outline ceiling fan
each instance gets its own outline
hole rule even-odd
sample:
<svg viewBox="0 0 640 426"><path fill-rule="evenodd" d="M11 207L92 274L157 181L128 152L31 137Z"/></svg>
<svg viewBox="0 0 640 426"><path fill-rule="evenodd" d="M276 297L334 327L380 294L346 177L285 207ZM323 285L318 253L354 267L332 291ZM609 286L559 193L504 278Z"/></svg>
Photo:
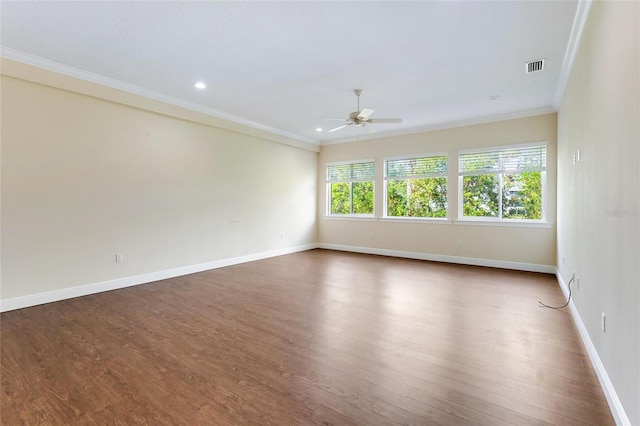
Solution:
<svg viewBox="0 0 640 426"><path fill-rule="evenodd" d="M379 118L375 119L369 118L374 111L374 110L366 108L360 110L360 96L363 90L357 89L353 91L357 98L357 111L349 113L349 119L327 118L324 119L342 121L346 123L327 131L332 132L351 126L365 127L367 124L382 123L402 123L402 118Z"/></svg>

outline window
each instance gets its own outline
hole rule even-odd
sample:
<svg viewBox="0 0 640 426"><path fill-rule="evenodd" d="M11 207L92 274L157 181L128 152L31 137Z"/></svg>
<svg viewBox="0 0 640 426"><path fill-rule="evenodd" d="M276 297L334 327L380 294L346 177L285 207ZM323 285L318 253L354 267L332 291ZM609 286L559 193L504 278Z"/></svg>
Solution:
<svg viewBox="0 0 640 426"><path fill-rule="evenodd" d="M375 162L371 161L360 162L333 164L327 165L327 209L329 215L373 215L374 211L374 190Z"/></svg>
<svg viewBox="0 0 640 426"><path fill-rule="evenodd" d="M385 167L386 216L393 217L445 218L447 214L447 155L442 155L423 157L386 160Z"/></svg>
<svg viewBox="0 0 640 426"><path fill-rule="evenodd" d="M516 220L544 220L544 190L546 163L546 143L526 146L468 152L461 152L459 158L459 186L460 198L459 217L467 219Z"/></svg>

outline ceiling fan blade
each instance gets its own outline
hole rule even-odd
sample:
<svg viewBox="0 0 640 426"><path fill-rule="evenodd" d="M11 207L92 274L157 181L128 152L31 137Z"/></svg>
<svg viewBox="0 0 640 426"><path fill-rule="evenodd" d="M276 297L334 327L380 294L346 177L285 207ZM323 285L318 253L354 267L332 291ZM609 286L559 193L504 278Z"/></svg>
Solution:
<svg viewBox="0 0 640 426"><path fill-rule="evenodd" d="M375 119L370 119L366 121L369 123L402 123L402 119L400 118L377 118Z"/></svg>
<svg viewBox="0 0 640 426"><path fill-rule="evenodd" d="M361 111L360 111L357 117L360 119L366 120L374 111L374 110L366 108L365 108Z"/></svg>
<svg viewBox="0 0 640 426"><path fill-rule="evenodd" d="M320 117L321 119L337 121L343 121L343 122L347 121L347 120L340 118L321 117Z"/></svg>
<svg viewBox="0 0 640 426"><path fill-rule="evenodd" d="M330 130L327 131L329 132L333 132L339 130L343 128L347 127L349 126L345 124L345 125L340 126L332 129Z"/></svg>

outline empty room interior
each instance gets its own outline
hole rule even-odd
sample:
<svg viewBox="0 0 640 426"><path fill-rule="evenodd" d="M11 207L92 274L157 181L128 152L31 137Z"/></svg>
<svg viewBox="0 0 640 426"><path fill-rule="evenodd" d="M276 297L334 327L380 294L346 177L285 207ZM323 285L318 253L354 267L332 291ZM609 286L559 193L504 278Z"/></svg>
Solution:
<svg viewBox="0 0 640 426"><path fill-rule="evenodd" d="M0 422L4 425L66 424L305 425L640 425L640 3L636 1L468 1L26 2L0 1L1 83Z"/></svg>

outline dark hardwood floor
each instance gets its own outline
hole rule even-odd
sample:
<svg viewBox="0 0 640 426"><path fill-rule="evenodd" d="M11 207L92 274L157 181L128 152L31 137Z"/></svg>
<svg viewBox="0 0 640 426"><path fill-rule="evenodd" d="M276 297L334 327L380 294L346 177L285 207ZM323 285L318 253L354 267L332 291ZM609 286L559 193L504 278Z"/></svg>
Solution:
<svg viewBox="0 0 640 426"><path fill-rule="evenodd" d="M615 424L591 364L568 312L539 308L538 299L553 304L565 303L555 278L549 275L319 250L313 250L1 314L1 425L37 424L270 425L479 425L606 425Z"/></svg>

